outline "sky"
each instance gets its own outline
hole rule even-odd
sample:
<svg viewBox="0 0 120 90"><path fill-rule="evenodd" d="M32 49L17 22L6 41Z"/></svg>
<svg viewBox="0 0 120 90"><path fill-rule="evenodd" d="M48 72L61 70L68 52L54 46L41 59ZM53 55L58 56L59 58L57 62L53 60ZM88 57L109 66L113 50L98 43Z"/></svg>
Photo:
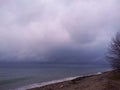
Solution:
<svg viewBox="0 0 120 90"><path fill-rule="evenodd" d="M45 62L68 63L81 63L88 62L86 63L93 62L104 62L105 58L104 59L108 47L112 37L120 30L120 24L119 26L120 20L120 1L118 0L0 0L0 61L36 61Z"/></svg>

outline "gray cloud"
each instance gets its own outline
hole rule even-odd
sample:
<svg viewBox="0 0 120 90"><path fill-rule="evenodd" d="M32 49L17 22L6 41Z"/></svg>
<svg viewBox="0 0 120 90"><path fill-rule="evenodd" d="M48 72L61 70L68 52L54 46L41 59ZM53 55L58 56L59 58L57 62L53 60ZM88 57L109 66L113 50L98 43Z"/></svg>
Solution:
<svg viewBox="0 0 120 90"><path fill-rule="evenodd" d="M47 61L70 62L80 62L83 60L88 61L93 61L98 60L104 57L104 54L106 50L108 43L116 32L119 31L120 27L119 25L120 21L120 11L119 13L120 8L119 4L120 2L117 0L99 0L101 1L95 0L70 0L72 1L66 0L31 0L1 0L0 3L0 52L1 60L18 60L23 61L30 60Z"/></svg>

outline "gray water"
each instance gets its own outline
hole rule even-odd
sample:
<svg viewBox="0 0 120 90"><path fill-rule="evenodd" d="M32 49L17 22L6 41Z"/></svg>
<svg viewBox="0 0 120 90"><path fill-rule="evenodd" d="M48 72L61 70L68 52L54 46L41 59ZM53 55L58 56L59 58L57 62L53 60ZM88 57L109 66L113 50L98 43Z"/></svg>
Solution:
<svg viewBox="0 0 120 90"><path fill-rule="evenodd" d="M47 68L49 67L41 68L0 68L0 90L15 90L13 89L17 88L27 85L37 83L45 82L53 80L61 79L64 78L77 76L91 74L99 72L102 72L107 70L111 68L108 67L88 66L82 66L78 67L74 67L54 68L51 67Z"/></svg>

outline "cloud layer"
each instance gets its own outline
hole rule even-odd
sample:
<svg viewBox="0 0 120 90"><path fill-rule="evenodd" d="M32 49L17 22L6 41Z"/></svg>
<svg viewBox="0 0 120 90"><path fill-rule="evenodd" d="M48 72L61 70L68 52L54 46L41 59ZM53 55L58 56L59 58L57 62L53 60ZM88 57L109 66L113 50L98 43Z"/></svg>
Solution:
<svg viewBox="0 0 120 90"><path fill-rule="evenodd" d="M104 54L106 50L108 43L116 32L119 31L120 27L119 22L120 24L120 8L119 4L120 2L117 0L99 0L101 1L95 0L1 0L0 3L0 56L1 56L0 60L24 61L28 60L47 61L70 62L93 61L99 60L104 57Z"/></svg>

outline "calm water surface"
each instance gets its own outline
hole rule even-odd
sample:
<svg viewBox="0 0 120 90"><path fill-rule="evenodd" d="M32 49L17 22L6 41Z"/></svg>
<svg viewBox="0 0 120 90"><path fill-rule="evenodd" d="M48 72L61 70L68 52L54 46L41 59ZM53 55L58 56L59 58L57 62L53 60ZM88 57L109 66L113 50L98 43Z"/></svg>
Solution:
<svg viewBox="0 0 120 90"><path fill-rule="evenodd" d="M93 66L81 66L79 67L74 67L58 68L46 68L48 67L44 68L0 68L0 90L13 90L13 89L21 87L27 85L35 83L39 83L53 80L60 79L68 77L78 76L83 75L90 74L98 72L102 72L107 70L111 68L107 67L103 67Z"/></svg>

